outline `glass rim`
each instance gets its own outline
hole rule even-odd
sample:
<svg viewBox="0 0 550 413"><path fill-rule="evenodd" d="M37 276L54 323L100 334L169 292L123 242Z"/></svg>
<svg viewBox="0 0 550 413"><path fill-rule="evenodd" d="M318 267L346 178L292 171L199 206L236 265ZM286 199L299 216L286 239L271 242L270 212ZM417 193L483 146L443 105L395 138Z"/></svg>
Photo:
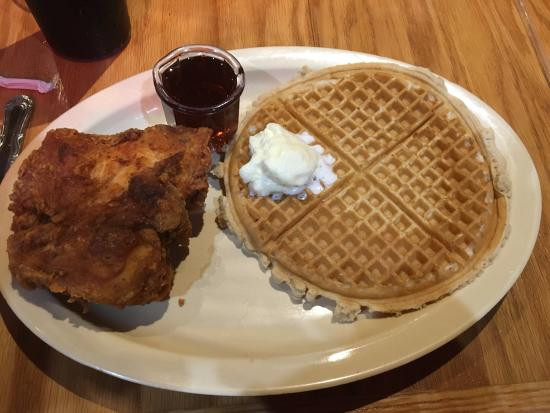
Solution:
<svg viewBox="0 0 550 413"><path fill-rule="evenodd" d="M239 99L244 89L245 83L245 76L244 71L240 63L232 54L227 51L211 45L197 44L192 44L179 47L173 50L157 61L153 68L153 80L156 91L160 98L173 109L190 114L204 114L217 112ZM169 65L182 56L190 57L202 55L211 56L221 58L229 65L236 75L236 86L234 91L223 101L216 105L204 107L190 106L182 104L169 95L164 88L162 80L162 74Z"/></svg>

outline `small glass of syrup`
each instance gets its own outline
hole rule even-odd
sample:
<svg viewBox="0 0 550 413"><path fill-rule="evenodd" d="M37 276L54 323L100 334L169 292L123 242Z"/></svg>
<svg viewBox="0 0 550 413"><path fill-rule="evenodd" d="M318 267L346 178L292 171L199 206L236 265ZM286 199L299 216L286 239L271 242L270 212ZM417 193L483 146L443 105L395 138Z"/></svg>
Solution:
<svg viewBox="0 0 550 413"><path fill-rule="evenodd" d="M209 45L187 45L174 50L158 61L153 69L154 86L162 102L168 124L182 125L190 127L209 127L214 131L210 143L210 149L221 154L234 136L238 127L239 109L239 101L245 85L245 77L243 69L235 57L226 51Z"/></svg>

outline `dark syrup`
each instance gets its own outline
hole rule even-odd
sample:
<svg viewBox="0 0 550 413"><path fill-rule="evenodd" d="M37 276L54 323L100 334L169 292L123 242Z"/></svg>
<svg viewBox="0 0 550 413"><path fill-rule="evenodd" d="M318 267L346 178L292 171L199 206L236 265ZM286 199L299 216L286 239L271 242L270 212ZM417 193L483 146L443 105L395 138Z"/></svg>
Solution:
<svg viewBox="0 0 550 413"><path fill-rule="evenodd" d="M205 126L211 128L214 132L210 142L211 149L221 153L224 145L230 142L237 129L239 104L239 99L220 108L219 107L231 97L237 86L237 77L230 65L223 60L209 56L199 55L178 60L165 70L162 76L163 87L167 94L180 104L186 107L173 108L175 121L178 124L194 127Z"/></svg>

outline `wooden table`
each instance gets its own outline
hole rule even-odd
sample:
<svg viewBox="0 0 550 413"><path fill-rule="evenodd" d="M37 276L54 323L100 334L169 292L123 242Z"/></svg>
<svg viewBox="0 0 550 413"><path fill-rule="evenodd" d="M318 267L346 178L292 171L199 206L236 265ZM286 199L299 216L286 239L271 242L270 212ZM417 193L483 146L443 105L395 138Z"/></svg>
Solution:
<svg viewBox="0 0 550 413"><path fill-rule="evenodd" d="M550 166L550 3L546 0L355 0L128 0L133 29L130 45L116 57L92 63L74 63L52 54L22 0L0 0L0 75L49 78L58 75L62 86L59 91L43 95L31 93L37 105L27 142L57 116L86 97L122 79L148 69L166 52L184 43L211 43L226 49L276 45L308 45L356 50L386 56L426 67L468 89L492 106L519 134L535 162L543 190L543 205L550 205ZM267 397L214 397L164 391L122 381L76 363L46 345L25 328L1 298L0 349L0 409L7 412L113 411L132 412L199 410L204 411L372 411L523 411L550 411L550 208L543 209L539 238L533 254L517 284L494 310L461 336L425 357L379 376L335 388L299 394ZM0 90L0 103L20 92L15 90Z"/></svg>

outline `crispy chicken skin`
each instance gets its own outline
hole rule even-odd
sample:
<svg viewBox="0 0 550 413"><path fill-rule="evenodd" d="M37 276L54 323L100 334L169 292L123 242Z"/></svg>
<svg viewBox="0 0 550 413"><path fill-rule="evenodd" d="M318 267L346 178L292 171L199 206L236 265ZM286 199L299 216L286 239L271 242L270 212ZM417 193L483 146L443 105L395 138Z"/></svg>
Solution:
<svg viewBox="0 0 550 413"><path fill-rule="evenodd" d="M212 131L206 128L194 129L157 125L143 130L131 129L115 135L97 135L80 133L72 129L58 129L50 131L39 149L33 152L22 164L11 198L10 209L14 214L8 245L9 267L16 280L27 288L42 286L53 292L67 294L71 299L119 306L143 304L168 298L173 283L174 269L167 261L167 244L171 242L187 244L192 231L188 212L203 208L208 186L206 175L210 165L209 139Z"/></svg>

